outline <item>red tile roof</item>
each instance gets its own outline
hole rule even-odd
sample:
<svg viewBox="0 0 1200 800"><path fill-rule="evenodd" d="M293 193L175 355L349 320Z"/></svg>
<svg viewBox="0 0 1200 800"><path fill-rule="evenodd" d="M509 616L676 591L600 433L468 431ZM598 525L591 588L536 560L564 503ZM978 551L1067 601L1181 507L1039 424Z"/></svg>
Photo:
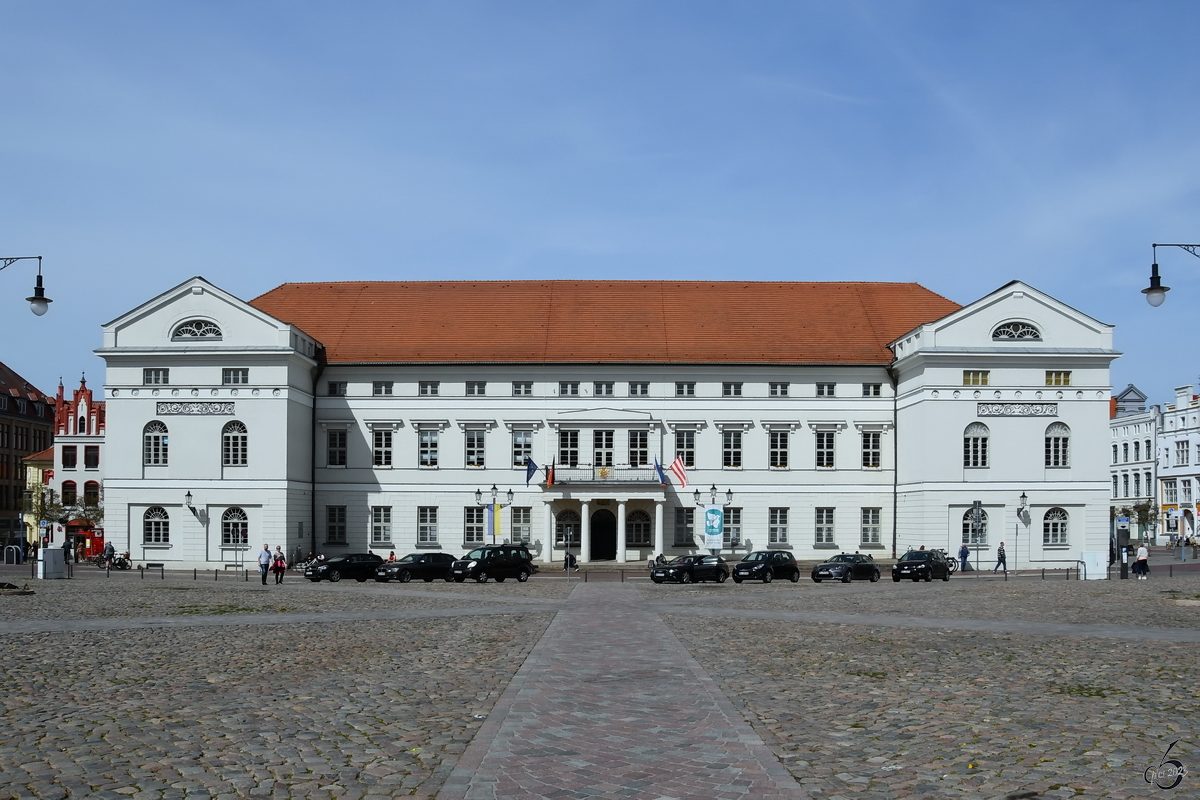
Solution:
<svg viewBox="0 0 1200 800"><path fill-rule="evenodd" d="M251 301L252 305L303 330L324 345L329 363L598 363L887 364L893 359L886 344L918 326L951 313L961 306L915 283L602 281L564 280L495 282L360 282L284 284Z"/></svg>
<svg viewBox="0 0 1200 800"><path fill-rule="evenodd" d="M48 461L53 462L54 458L54 447L52 446L36 453L26 456L21 460L25 461Z"/></svg>
<svg viewBox="0 0 1200 800"><path fill-rule="evenodd" d="M31 385L21 376L5 364L0 363L0 393L16 398L22 398L51 405L54 405L54 398L50 397Z"/></svg>

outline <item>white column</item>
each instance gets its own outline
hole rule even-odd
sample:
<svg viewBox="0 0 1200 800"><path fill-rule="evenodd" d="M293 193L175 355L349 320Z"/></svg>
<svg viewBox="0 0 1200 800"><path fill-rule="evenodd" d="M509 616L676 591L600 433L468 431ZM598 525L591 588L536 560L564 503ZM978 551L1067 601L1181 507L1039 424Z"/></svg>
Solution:
<svg viewBox="0 0 1200 800"><path fill-rule="evenodd" d="M626 560L626 501L618 501L617 526L617 540L616 559L617 563L624 563Z"/></svg>
<svg viewBox="0 0 1200 800"><path fill-rule="evenodd" d="M555 521L551 503L547 500L544 504L544 517L543 562L550 565L556 561L556 557L554 548L555 534Z"/></svg>
<svg viewBox="0 0 1200 800"><path fill-rule="evenodd" d="M586 500L581 502L580 546L580 554L578 560L582 563L588 563L590 560L590 527L589 504Z"/></svg>
<svg viewBox="0 0 1200 800"><path fill-rule="evenodd" d="M655 507L654 549L654 555L656 556L664 553L665 537L663 525L664 517L664 512L663 507L665 501L655 500Z"/></svg>

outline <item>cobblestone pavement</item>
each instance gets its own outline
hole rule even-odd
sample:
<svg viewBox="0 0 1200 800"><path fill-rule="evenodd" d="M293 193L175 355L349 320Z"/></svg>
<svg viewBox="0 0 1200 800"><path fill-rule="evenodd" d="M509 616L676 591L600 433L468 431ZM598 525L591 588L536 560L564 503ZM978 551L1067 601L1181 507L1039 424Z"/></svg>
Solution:
<svg viewBox="0 0 1200 800"><path fill-rule="evenodd" d="M627 630L592 593L603 586L540 576L526 584L312 584L299 580L276 587L168 574L166 581L133 575L30 583L34 596L0 596L0 691L0 797L398 797L462 791L463 781L445 783L456 765L465 770L469 742L479 751L510 720L537 723L557 692L595 701L602 715L610 690L654 708L687 700L698 686L717 692L712 702L736 728L736 710L813 798L997 797L1023 788L1062 798L1197 797L1194 775L1168 793L1147 785L1141 775L1175 739L1174 753L1192 772L1200 769L1194 737L1200 715L1196 646L1157 638L1192 637L1200 609L1169 604L1166 599L1200 597L1200 577L1104 582L980 580L925 583L656 586L642 581L619 590L640 597L647 622ZM557 679L539 698L529 694L536 660L527 657L551 625L594 618L597 629L614 628L616 644L588 635L575 636L590 663ZM648 635L661 617L695 659L665 682L629 654L673 634ZM588 796L675 797L656 769L642 786L607 786L613 770L600 770ZM584 680L603 668L627 681ZM1076 622L1047 637L1037 624ZM19 569L7 568L0 579L23 585Z"/></svg>

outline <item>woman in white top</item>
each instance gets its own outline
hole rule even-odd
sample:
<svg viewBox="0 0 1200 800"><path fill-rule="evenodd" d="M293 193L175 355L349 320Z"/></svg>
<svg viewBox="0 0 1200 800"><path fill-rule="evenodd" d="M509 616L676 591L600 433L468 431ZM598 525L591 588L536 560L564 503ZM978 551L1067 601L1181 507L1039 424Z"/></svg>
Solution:
<svg viewBox="0 0 1200 800"><path fill-rule="evenodd" d="M1135 559L1135 571L1138 575L1138 579L1143 580L1147 579L1149 571L1148 566L1148 549L1144 543L1138 547Z"/></svg>

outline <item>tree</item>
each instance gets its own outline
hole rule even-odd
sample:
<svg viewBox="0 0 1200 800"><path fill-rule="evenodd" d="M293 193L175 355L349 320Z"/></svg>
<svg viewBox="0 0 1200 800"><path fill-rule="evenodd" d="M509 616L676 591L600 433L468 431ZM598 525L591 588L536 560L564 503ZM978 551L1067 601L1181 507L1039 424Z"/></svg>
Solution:
<svg viewBox="0 0 1200 800"><path fill-rule="evenodd" d="M86 521L94 528L101 527L104 519L103 496L103 488L101 485L94 502L87 502L90 498L85 494L78 496L79 502L64 511L70 519L78 519Z"/></svg>
<svg viewBox="0 0 1200 800"><path fill-rule="evenodd" d="M60 522L65 517L66 511L57 492L47 487L32 490L29 495L28 513L37 525L41 536L41 523L46 522L48 526Z"/></svg>

